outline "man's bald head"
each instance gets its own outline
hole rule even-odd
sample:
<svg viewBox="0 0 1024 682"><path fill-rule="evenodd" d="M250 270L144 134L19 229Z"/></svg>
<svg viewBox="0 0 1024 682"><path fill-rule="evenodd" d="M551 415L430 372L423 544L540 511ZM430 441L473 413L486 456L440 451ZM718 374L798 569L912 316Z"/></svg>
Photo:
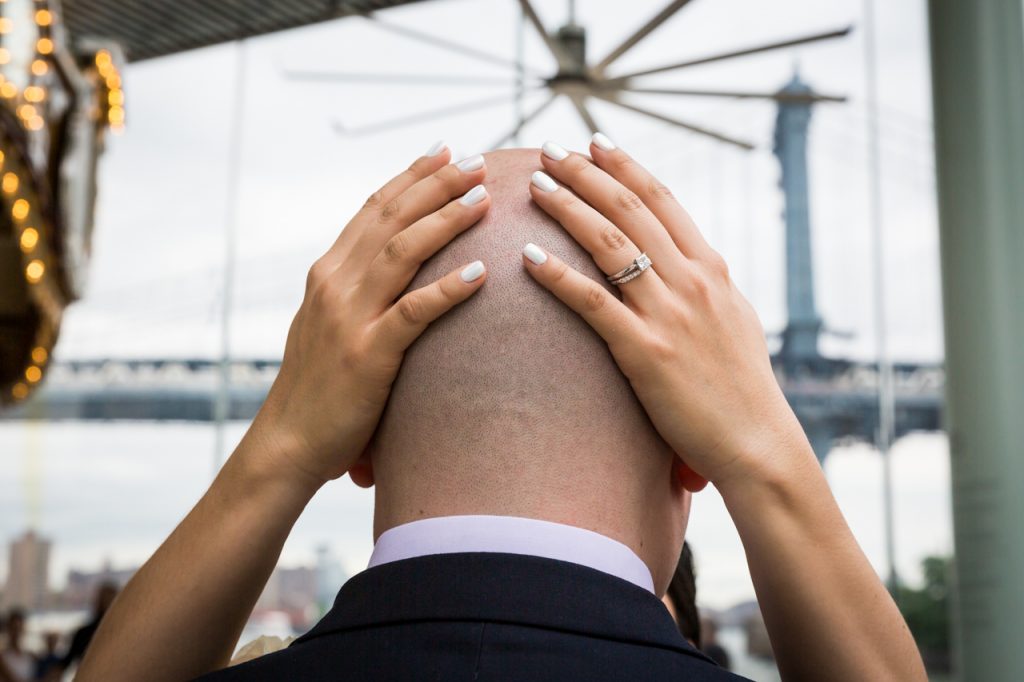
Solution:
<svg viewBox="0 0 1024 682"><path fill-rule="evenodd" d="M523 267L520 253L527 242L537 243L589 277L604 283L604 276L587 253L566 231L532 202L528 189L531 174L540 168L538 151L517 149L487 153L487 188L493 204L484 218L424 264L410 287L418 288L471 261L481 258L488 267L488 280L478 293L431 325L407 352L371 449L377 489L376 533L421 517L460 514L493 514L531 517L579 525L623 541L635 550L655 534L683 535L666 529L672 513L683 515L680 491L671 479L672 452L657 434L602 340L582 319L534 281Z"/></svg>

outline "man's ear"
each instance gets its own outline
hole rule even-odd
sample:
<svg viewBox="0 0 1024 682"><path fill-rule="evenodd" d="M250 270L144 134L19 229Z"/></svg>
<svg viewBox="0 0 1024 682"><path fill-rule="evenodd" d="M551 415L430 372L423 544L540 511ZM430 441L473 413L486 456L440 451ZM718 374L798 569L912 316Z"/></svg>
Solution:
<svg viewBox="0 0 1024 682"><path fill-rule="evenodd" d="M374 477L371 452L369 446L363 452L355 463L348 472L350 479L358 486L362 488L371 488L374 484Z"/></svg>
<svg viewBox="0 0 1024 682"><path fill-rule="evenodd" d="M673 467L677 479L684 488L691 493L697 493L704 489L708 484L707 480L692 470L681 458L676 457Z"/></svg>

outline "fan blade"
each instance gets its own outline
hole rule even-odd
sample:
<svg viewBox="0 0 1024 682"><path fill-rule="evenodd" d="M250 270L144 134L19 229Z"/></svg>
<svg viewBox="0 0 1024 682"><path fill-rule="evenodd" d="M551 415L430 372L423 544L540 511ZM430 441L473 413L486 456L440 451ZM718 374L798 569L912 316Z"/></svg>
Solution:
<svg viewBox="0 0 1024 682"><path fill-rule="evenodd" d="M504 94L500 96L485 98L446 107L420 112L409 116L396 118L369 125L356 128L348 128L338 121L334 122L333 127L338 134L350 136L376 133L421 122L494 106L515 101L515 94Z"/></svg>
<svg viewBox="0 0 1024 682"><path fill-rule="evenodd" d="M573 105L586 126L592 134L598 132L600 129L586 105L585 96L581 95L568 95Z"/></svg>
<svg viewBox="0 0 1024 682"><path fill-rule="evenodd" d="M384 21L372 14L359 14L364 18L372 22L380 28L433 46L507 68L517 69L521 66L515 61L446 39L422 32L397 24ZM544 72L533 67L523 66L522 68L529 74L540 78L544 77Z"/></svg>
<svg viewBox="0 0 1024 682"><path fill-rule="evenodd" d="M393 84L477 86L486 85L515 86L517 82L514 77L506 78L427 74L397 74L375 73L296 71L287 71L283 74L287 79L295 81L322 82L355 82L369 84L389 85Z"/></svg>
<svg viewBox="0 0 1024 682"><path fill-rule="evenodd" d="M837 30L805 36L775 43L718 54L636 72L607 80L605 84L620 84L630 79L698 65L781 49L798 45L847 36L852 29L851 25Z"/></svg>
<svg viewBox="0 0 1024 682"><path fill-rule="evenodd" d="M497 149L511 138L521 131L522 128L534 119L546 109L555 100L556 95L552 94L542 103L532 111L521 119L512 129L487 148L491 150Z"/></svg>
<svg viewBox="0 0 1024 682"><path fill-rule="evenodd" d="M598 63L594 68L594 73L601 74L610 65L690 2L690 0L672 0L666 7L643 26L627 38Z"/></svg>
<svg viewBox="0 0 1024 682"><path fill-rule="evenodd" d="M524 15L541 37L550 52L557 62L560 68L566 68L571 66L571 62L559 43L554 39L544 26L529 0L519 0Z"/></svg>
<svg viewBox="0 0 1024 682"><path fill-rule="evenodd" d="M703 127L685 122L654 111L646 109L620 101L609 96L598 95L598 97L627 110L667 123L689 130L741 148L747 151L755 149L755 145Z"/></svg>
<svg viewBox="0 0 1024 682"><path fill-rule="evenodd" d="M787 103L846 102L847 98L843 96L824 95L815 93L789 93L785 92L765 93L734 91L695 90L689 89L627 87L621 89L631 93L644 94L707 97L733 98L742 99L761 99Z"/></svg>

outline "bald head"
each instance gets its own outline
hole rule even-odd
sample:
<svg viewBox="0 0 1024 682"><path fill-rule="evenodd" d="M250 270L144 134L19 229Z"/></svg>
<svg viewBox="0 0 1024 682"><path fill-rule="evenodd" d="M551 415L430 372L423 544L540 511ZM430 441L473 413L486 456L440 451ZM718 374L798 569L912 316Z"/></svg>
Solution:
<svg viewBox="0 0 1024 682"><path fill-rule="evenodd" d="M681 515L678 490L671 477L672 453L653 427L600 337L580 318L531 278L522 265L521 250L527 242L537 243L594 280L605 280L587 252L531 200L528 188L531 173L540 168L538 150L502 150L487 155L487 188L493 204L484 218L424 264L410 287L418 288L473 260L482 259L488 267L488 280L477 294L432 324L407 353L373 443L372 457L377 489L376 532L422 517L458 514L496 514L539 518L582 526L615 537L637 550L655 534L669 534L670 515Z"/></svg>

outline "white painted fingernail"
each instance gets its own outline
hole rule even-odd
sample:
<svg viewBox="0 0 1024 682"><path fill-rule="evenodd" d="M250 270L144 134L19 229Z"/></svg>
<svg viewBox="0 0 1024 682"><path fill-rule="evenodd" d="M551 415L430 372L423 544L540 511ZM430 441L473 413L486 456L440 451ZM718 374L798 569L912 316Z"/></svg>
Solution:
<svg viewBox="0 0 1024 682"><path fill-rule="evenodd" d="M547 256L541 248L531 242L525 245L523 251L524 255L532 262L536 265L541 265L545 263L547 259Z"/></svg>
<svg viewBox="0 0 1024 682"><path fill-rule="evenodd" d="M460 277L464 282L469 283L474 281L480 277L485 271L485 267L482 261L476 260L461 271Z"/></svg>
<svg viewBox="0 0 1024 682"><path fill-rule="evenodd" d="M538 188L545 192L552 192L559 188L558 187L554 180L544 172L540 171L535 171L531 177L531 183Z"/></svg>
<svg viewBox="0 0 1024 682"><path fill-rule="evenodd" d="M425 154L426 157L432 157L436 156L442 152L447 146L444 140L438 140L429 148Z"/></svg>
<svg viewBox="0 0 1024 682"><path fill-rule="evenodd" d="M470 172L478 170L484 166L484 157L480 154L476 154L460 161L457 165L458 169L463 172Z"/></svg>
<svg viewBox="0 0 1024 682"><path fill-rule="evenodd" d="M616 145L604 134L600 132L595 132L592 137L592 143L599 148L605 151L612 151L616 149Z"/></svg>
<svg viewBox="0 0 1024 682"><path fill-rule="evenodd" d="M458 202L464 206L472 206L482 201L487 195L487 191L483 185L477 185L463 195Z"/></svg>
<svg viewBox="0 0 1024 682"><path fill-rule="evenodd" d="M550 158L557 161L563 160L569 155L568 151L559 145L550 141L548 141L543 144L542 149L543 153Z"/></svg>

